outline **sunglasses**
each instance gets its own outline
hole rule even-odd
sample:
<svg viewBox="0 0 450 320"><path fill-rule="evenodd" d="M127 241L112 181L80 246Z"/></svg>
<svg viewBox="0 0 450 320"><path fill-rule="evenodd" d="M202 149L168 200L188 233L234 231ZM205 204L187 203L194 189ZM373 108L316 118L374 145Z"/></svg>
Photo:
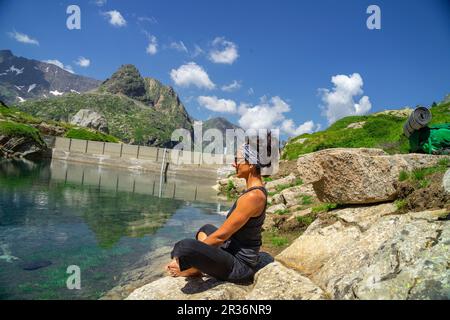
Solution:
<svg viewBox="0 0 450 320"><path fill-rule="evenodd" d="M240 157L239 159L236 155L234 158L234 163L237 164L238 164L238 160L244 160L244 158Z"/></svg>

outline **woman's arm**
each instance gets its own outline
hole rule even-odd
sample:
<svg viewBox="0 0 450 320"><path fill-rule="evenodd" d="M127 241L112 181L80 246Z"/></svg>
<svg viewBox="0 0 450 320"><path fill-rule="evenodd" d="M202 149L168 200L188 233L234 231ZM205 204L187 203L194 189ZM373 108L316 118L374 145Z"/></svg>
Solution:
<svg viewBox="0 0 450 320"><path fill-rule="evenodd" d="M260 192L251 191L242 196L238 201L234 210L231 214L225 221L220 228L206 238L203 242L212 246L219 246L227 240L247 222L252 217L261 212L265 204L265 196Z"/></svg>

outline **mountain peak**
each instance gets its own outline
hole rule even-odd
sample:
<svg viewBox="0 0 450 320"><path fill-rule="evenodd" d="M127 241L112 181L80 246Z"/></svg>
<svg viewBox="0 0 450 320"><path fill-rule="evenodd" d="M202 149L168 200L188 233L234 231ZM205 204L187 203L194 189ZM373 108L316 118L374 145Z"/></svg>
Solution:
<svg viewBox="0 0 450 320"><path fill-rule="evenodd" d="M0 62L1 62L9 58L14 56L11 50L7 50L8 49L4 50L0 50Z"/></svg>
<svg viewBox="0 0 450 320"><path fill-rule="evenodd" d="M120 67L111 77L102 83L100 89L114 94L120 93L132 98L136 98L144 96L146 92L145 88L145 84L144 80L138 70L134 65L130 64L125 64Z"/></svg>

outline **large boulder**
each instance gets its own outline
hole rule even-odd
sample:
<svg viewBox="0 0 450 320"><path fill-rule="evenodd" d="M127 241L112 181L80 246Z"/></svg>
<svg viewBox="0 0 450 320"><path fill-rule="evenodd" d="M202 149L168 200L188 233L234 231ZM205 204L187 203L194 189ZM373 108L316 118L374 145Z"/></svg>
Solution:
<svg viewBox="0 0 450 320"><path fill-rule="evenodd" d="M93 129L100 131L104 133L109 133L108 124L106 118L102 115L92 110L86 109L81 109L71 118L70 123L78 126L85 127Z"/></svg>
<svg viewBox="0 0 450 320"><path fill-rule="evenodd" d="M278 261L307 275L317 285L324 289L331 298L338 299L448 299L450 295L450 271L447 264L450 259L450 223L448 219L448 209L396 214L394 204L388 203L365 207L354 207L334 211L328 219L319 218L289 247L276 257Z"/></svg>
<svg viewBox="0 0 450 320"><path fill-rule="evenodd" d="M294 270L288 268L277 262L273 262L268 264L256 273L253 284L236 284L220 281L210 277L184 278L180 278L165 277L141 287L128 296L127 300L247 300L294 299L298 300L325 299L326 297L322 289L315 285L310 280Z"/></svg>
<svg viewBox="0 0 450 320"><path fill-rule="evenodd" d="M374 203L394 200L398 194L395 185L402 170L409 171L420 168L436 165L440 159L450 157L424 154L403 154L389 155L380 149L360 148L337 148L323 150L302 156L297 161L297 167L300 177L304 183L312 183L315 192L319 201L344 204L361 204Z"/></svg>

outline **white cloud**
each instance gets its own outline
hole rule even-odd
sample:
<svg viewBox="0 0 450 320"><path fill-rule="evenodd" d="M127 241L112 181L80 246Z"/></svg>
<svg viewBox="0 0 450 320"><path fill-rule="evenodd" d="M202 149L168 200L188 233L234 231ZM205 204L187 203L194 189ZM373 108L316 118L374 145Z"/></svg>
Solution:
<svg viewBox="0 0 450 320"><path fill-rule="evenodd" d="M83 67L89 67L90 65L90 59L88 59L84 57L80 56L76 62L75 62L78 66Z"/></svg>
<svg viewBox="0 0 450 320"><path fill-rule="evenodd" d="M152 17L142 16L137 18L138 22L147 22L151 24L156 24L158 23L156 19L157 18Z"/></svg>
<svg viewBox="0 0 450 320"><path fill-rule="evenodd" d="M158 45L157 40L155 36L149 35L149 43L146 49L146 52L151 55L155 55L158 51Z"/></svg>
<svg viewBox="0 0 450 320"><path fill-rule="evenodd" d="M171 42L169 46L172 49L176 50L180 52L183 52L188 53L188 49L187 48L183 42L184 41L181 41L177 42Z"/></svg>
<svg viewBox="0 0 450 320"><path fill-rule="evenodd" d="M113 10L105 12L102 14L109 17L109 23L114 26L119 27L121 27L126 26L127 22L126 21L119 11L115 10Z"/></svg>
<svg viewBox="0 0 450 320"><path fill-rule="evenodd" d="M100 7L106 4L107 2L107 0L94 0L94 3L98 6Z"/></svg>
<svg viewBox="0 0 450 320"><path fill-rule="evenodd" d="M321 106L322 114L328 119L328 123L331 124L343 117L351 115L362 115L367 113L371 108L371 103L368 96L361 97L359 101L355 102L354 98L363 94L363 80L359 73L354 73L351 75L339 75L333 76L331 80L334 86L331 90L327 89L319 89L319 92L324 105Z"/></svg>
<svg viewBox="0 0 450 320"><path fill-rule="evenodd" d="M188 87L192 85L196 86L197 88L214 89L215 85L210 79L206 71L202 67L198 65L194 62L190 62L181 66L177 69L172 69L170 73L171 78L176 85L183 87Z"/></svg>
<svg viewBox="0 0 450 320"><path fill-rule="evenodd" d="M285 119L284 118L283 113L290 111L290 106L284 101L280 97L276 96L277 97L272 97L268 102L266 97L263 97L258 105L253 106L246 104L241 104L238 111L241 116L239 120L239 125L246 130L249 129L267 129L274 128L276 124Z"/></svg>
<svg viewBox="0 0 450 320"><path fill-rule="evenodd" d="M278 96L273 97L269 99L265 96L260 99L260 103L256 105L241 103L237 108L237 104L234 100L220 99L215 96L201 96L197 98L199 105L215 112L230 113L234 113L239 115L238 123L244 130L273 129L278 128L283 133L289 136L295 136L307 133L311 133L319 130L321 126L315 123L311 120L307 121L297 127L293 120L285 118L285 113L292 111L290 105Z"/></svg>
<svg viewBox="0 0 450 320"><path fill-rule="evenodd" d="M253 95L254 93L254 89L253 88L249 88L247 92L249 96L250 95Z"/></svg>
<svg viewBox="0 0 450 320"><path fill-rule="evenodd" d="M194 50L192 54L192 58L195 58L200 55L204 53L204 51L201 47L196 44L194 47Z"/></svg>
<svg viewBox="0 0 450 320"><path fill-rule="evenodd" d="M48 60L44 60L43 62L55 65L71 73L75 73L70 65L65 65L60 61L55 59L52 59Z"/></svg>
<svg viewBox="0 0 450 320"><path fill-rule="evenodd" d="M304 122L303 124L297 127L295 127L295 125L292 119L287 119L282 122L281 127L282 131L289 135L293 136L297 136L306 133L311 133L320 129L320 125L316 126L312 120Z"/></svg>
<svg viewBox="0 0 450 320"><path fill-rule="evenodd" d="M233 82L227 85L222 86L221 89L226 92L232 92L237 90L241 88L241 83L235 80Z"/></svg>
<svg viewBox="0 0 450 320"><path fill-rule="evenodd" d="M240 114L239 125L246 130L251 129L265 129L280 128L282 132L290 136L295 135L299 135L305 133L310 133L316 131L320 128L319 125L315 125L312 120L308 121L297 127L295 125L293 120L285 118L284 114L291 111L290 105L276 95L269 100L265 97L263 97L258 105L253 106L246 104L241 104L238 109L238 113Z"/></svg>
<svg viewBox="0 0 450 320"><path fill-rule="evenodd" d="M219 99L215 96L200 96L197 100L200 105L208 109L216 112L229 113L235 113L237 110L235 101L231 100L221 99Z"/></svg>
<svg viewBox="0 0 450 320"><path fill-rule="evenodd" d="M39 45L39 43L37 39L34 39L27 35L16 31L14 31L8 33L10 37L14 38L15 40L19 42L28 44Z"/></svg>
<svg viewBox="0 0 450 320"><path fill-rule="evenodd" d="M236 44L230 41L228 41L223 37L216 37L212 43L213 48L209 54L209 58L212 62L216 63L227 64L232 64L239 56L238 52L238 48Z"/></svg>

